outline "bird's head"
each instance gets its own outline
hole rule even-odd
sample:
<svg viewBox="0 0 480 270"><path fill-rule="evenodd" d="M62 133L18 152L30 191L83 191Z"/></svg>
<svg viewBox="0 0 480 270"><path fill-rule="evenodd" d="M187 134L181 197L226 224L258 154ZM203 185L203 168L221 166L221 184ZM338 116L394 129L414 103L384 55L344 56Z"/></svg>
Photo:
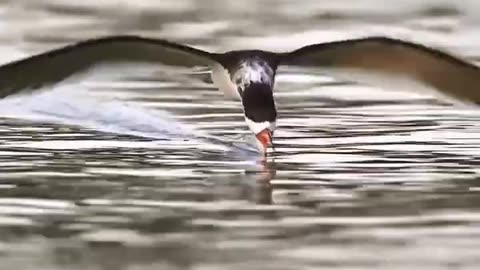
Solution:
<svg viewBox="0 0 480 270"><path fill-rule="evenodd" d="M272 138L276 125L277 112L275 106L271 85L263 83L251 83L246 86L243 92L242 98L242 102L244 109L245 120L249 128L255 135L258 148L262 153L266 153L268 146L273 146L272 142Z"/></svg>
<svg viewBox="0 0 480 270"><path fill-rule="evenodd" d="M262 153L266 154L268 146L273 146L272 142L272 138L276 125L277 114L272 90L274 86L275 75L278 59L276 54L260 51L236 51L224 55L225 65L231 74L231 80L236 88L243 105L245 120L249 128L255 135L257 146Z"/></svg>

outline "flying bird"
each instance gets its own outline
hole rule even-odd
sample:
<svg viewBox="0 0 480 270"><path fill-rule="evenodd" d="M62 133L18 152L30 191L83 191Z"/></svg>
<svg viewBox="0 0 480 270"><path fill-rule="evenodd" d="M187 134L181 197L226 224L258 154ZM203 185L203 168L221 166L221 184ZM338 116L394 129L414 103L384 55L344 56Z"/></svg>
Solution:
<svg viewBox="0 0 480 270"><path fill-rule="evenodd" d="M353 75L360 74L373 75L380 78L399 78L417 82L435 90L438 94L471 103L480 103L480 68L472 64L444 52L418 44L384 37L369 37L309 45L290 52L278 53L261 50L240 50L221 53L212 53L161 39L154 39L135 36L110 36L87 40L6 64L0 67L0 98L19 93L31 91L60 82L72 76L86 71L98 65L111 65L129 63L147 63L190 68L206 66L210 68L213 83L227 97L241 102L246 123L255 136L260 151L266 154L267 149L272 143L273 134L276 127L277 113L273 91L277 68L282 65L318 68L327 73L332 72L333 76L340 71L353 78L363 78Z"/></svg>

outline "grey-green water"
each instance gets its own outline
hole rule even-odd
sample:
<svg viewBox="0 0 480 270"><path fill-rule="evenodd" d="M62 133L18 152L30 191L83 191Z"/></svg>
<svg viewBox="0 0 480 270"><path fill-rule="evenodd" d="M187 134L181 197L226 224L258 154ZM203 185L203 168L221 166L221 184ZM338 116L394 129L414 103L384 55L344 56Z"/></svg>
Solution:
<svg viewBox="0 0 480 270"><path fill-rule="evenodd" d="M278 76L276 94L280 117L276 138L277 152L263 165L255 154L228 143L247 133L239 104L225 99L209 85L175 80L161 74L130 74L128 69L119 69L116 82L106 79L81 86L75 84L39 94L0 101L0 269L376 269L477 269L480 264L480 114L478 110L445 105L428 97L389 91L337 81L301 70L282 70ZM11 0L0 4L0 38L4 61L97 35L130 33L167 38L213 51L257 47L281 51L310 43L351 37L380 34L417 41L454 52L473 61L480 56L479 4L474 1L422 1L387 2L383 1L196 1L192 0L160 1L43 1ZM164 133L166 119L162 110L174 113L176 120L196 129L171 136ZM197 132L208 133L224 141L202 141Z"/></svg>

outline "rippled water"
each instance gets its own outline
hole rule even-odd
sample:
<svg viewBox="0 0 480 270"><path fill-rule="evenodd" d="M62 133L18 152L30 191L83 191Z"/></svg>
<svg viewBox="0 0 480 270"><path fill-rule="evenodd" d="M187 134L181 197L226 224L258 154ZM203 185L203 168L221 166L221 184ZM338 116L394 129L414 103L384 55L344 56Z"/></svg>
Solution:
<svg viewBox="0 0 480 270"><path fill-rule="evenodd" d="M131 70L119 69L116 79L90 80L86 83L65 85L30 96L14 97L0 102L0 269L385 269L477 269L480 264L480 113L478 109L450 106L428 97L367 87L338 81L302 70L280 70L276 94L280 117L276 134L276 153L264 165L240 138L247 133L239 104L225 99L208 84L171 79L159 71L133 74ZM384 1L214 1L177 0L173 1L83 1L76 3L60 0L40 2L14 0L1 3L0 37L4 61L96 35L134 33L157 37L165 37L214 51L251 47L285 50L309 43L373 34L382 34L421 42L452 51L473 61L480 58L478 3L464 0L461 5L447 1L404 1L386 6Z"/></svg>

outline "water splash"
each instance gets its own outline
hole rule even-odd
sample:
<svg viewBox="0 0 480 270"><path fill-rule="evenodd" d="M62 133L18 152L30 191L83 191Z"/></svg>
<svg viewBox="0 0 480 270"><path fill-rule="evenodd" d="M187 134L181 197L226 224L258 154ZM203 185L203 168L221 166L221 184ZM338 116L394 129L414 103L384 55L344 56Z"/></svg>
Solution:
<svg viewBox="0 0 480 270"><path fill-rule="evenodd" d="M197 145L201 144L204 150L219 152L232 153L246 157L253 158L257 156L258 151L247 143L232 142L213 137L196 129L192 126L177 121L173 115L165 111L144 108L124 101L89 95L88 91L80 86L75 86L67 84L50 89L42 89L31 95L17 95L0 100L0 116L5 117L19 118L37 121L74 125L93 129L98 131L149 138L156 140L179 142L191 144L193 149Z"/></svg>

